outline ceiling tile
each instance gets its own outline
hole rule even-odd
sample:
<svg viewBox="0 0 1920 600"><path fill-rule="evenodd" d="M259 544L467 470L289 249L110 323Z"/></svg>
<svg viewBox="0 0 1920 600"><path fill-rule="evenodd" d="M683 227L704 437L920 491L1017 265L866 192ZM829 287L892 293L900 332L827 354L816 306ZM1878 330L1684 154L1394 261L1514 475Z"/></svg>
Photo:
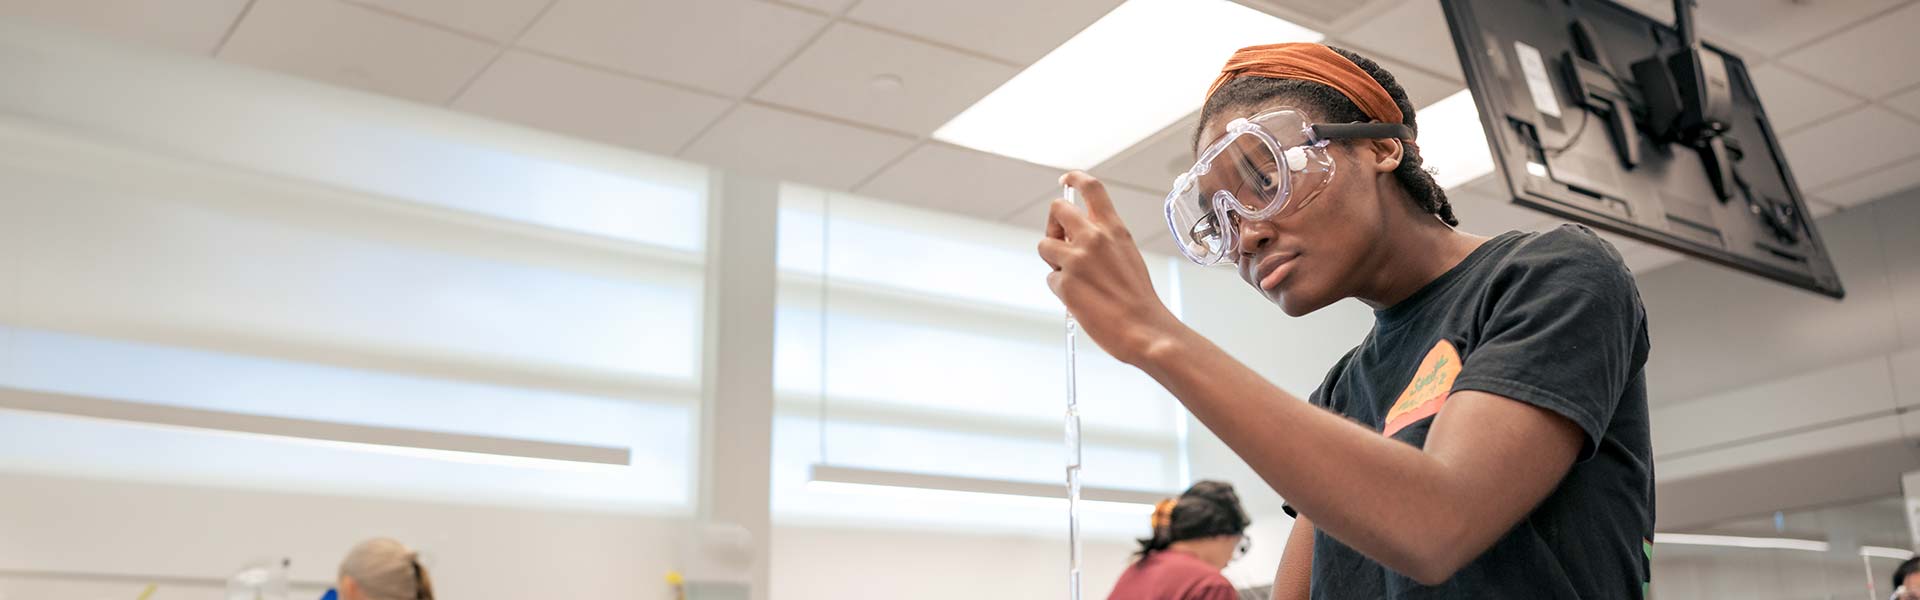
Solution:
<svg viewBox="0 0 1920 600"><path fill-rule="evenodd" d="M433 104L444 104L497 53L497 46L374 11L335 1L295 0L257 0L218 56L223 60L263 67L336 84L378 92Z"/></svg>
<svg viewBox="0 0 1920 600"><path fill-rule="evenodd" d="M1843 182L1824 189L1815 194L1821 201L1848 207L1855 206L1873 201L1903 190L1920 186L1920 159L1883 168L1864 175L1849 178Z"/></svg>
<svg viewBox="0 0 1920 600"><path fill-rule="evenodd" d="M1374 59L1388 71L1407 93L1409 100L1416 109L1427 106L1444 99L1466 88L1463 83L1458 83L1434 76L1426 72L1388 59Z"/></svg>
<svg viewBox="0 0 1920 600"><path fill-rule="evenodd" d="M747 102L726 116L681 154L684 158L838 190L847 190L908 149L914 143L911 138L878 132Z"/></svg>
<svg viewBox="0 0 1920 600"><path fill-rule="evenodd" d="M1370 57L1383 57L1395 61L1414 65L1457 82L1465 82L1446 21L1437 0L1417 0L1405 2L1387 10L1362 26L1342 35L1341 39L1357 46L1354 50Z"/></svg>
<svg viewBox="0 0 1920 600"><path fill-rule="evenodd" d="M918 135L927 135L1017 73L1013 67L862 26L841 23L833 25L754 94L755 99Z"/></svg>
<svg viewBox="0 0 1920 600"><path fill-rule="evenodd" d="M1662 23L1671 25L1673 21L1672 5L1670 0L1621 0L1621 3L1634 10L1650 17Z"/></svg>
<svg viewBox="0 0 1920 600"><path fill-rule="evenodd" d="M771 0L781 3L803 7L827 14L838 14L856 0Z"/></svg>
<svg viewBox="0 0 1920 600"><path fill-rule="evenodd" d="M1147 240L1159 240L1164 244L1168 229L1164 215L1164 199L1160 194L1122 184L1107 183L1106 187L1115 207L1123 222L1138 244ZM1056 191L1045 193L1004 221L1018 225L1045 226L1049 203L1061 195ZM1171 252L1173 248L1161 247L1153 250L1160 252Z"/></svg>
<svg viewBox="0 0 1920 600"><path fill-rule="evenodd" d="M352 2L370 6L424 20L500 42L512 42L552 0L489 0L482 2L467 0L347 0Z"/></svg>
<svg viewBox="0 0 1920 600"><path fill-rule="evenodd" d="M1777 57L1784 51L1817 40L1828 39L1844 28L1899 4L1906 0L1847 0L1831 1L1781 0L1701 0L1696 13L1704 37L1710 40L1723 39L1738 50L1750 50L1769 57ZM1671 21L1671 2L1661 1L1663 18Z"/></svg>
<svg viewBox="0 0 1920 600"><path fill-rule="evenodd" d="M1062 173L1056 169L941 143L934 142L922 145L856 191L863 195L987 219L999 219L1031 201L1033 191L1055 185Z"/></svg>
<svg viewBox="0 0 1920 600"><path fill-rule="evenodd" d="M516 50L508 52L485 71L454 104L454 108L572 135L663 154L676 153L733 104L730 100L602 71Z"/></svg>
<svg viewBox="0 0 1920 600"><path fill-rule="evenodd" d="M1463 84L1438 77L1424 70L1393 59L1382 53L1367 49L1363 45L1344 38L1333 38L1325 41L1328 45L1352 50L1374 60L1389 72L1407 93L1410 101L1417 108L1426 106L1443 99L1463 89Z"/></svg>
<svg viewBox="0 0 1920 600"><path fill-rule="evenodd" d="M1916 88L1904 93L1898 94L1886 100L1884 104L1913 118L1920 119L1920 88Z"/></svg>
<svg viewBox="0 0 1920 600"><path fill-rule="evenodd" d="M1044 3L1025 0L979 0L936 2L921 0L864 0L847 14L848 18L988 55L1019 65L1031 64L1121 4L1119 0L1050 0Z"/></svg>
<svg viewBox="0 0 1920 600"><path fill-rule="evenodd" d="M1787 54L1782 61L1815 78L1827 81L1855 94L1876 99L1920 83L1920 70L1913 67L1913 58L1920 55L1920 36L1913 33L1920 28L1920 3L1915 3Z"/></svg>
<svg viewBox="0 0 1920 600"><path fill-rule="evenodd" d="M1019 227L1030 227L1037 232L1042 231L1047 221L1047 215L1051 202L1060 195L1056 192L1031 200L1017 212L1001 220L1006 223ZM1170 236L1162 220L1161 224L1145 228L1136 228L1129 224L1129 231L1135 240L1135 244L1141 251L1169 255L1178 252L1171 245Z"/></svg>
<svg viewBox="0 0 1920 600"><path fill-rule="evenodd" d="M1039 229L1044 227L1047 221L1047 214L1051 201L1059 196L1058 192L1031 199L1021 208L1001 221L1017 226Z"/></svg>
<svg viewBox="0 0 1920 600"><path fill-rule="evenodd" d="M1092 174L1103 179L1149 189L1168 189L1175 177L1189 168L1194 161L1193 132L1197 125L1199 116L1197 110L1091 170Z"/></svg>
<svg viewBox="0 0 1920 600"><path fill-rule="evenodd" d="M1690 256L1661 248L1649 246L1645 252L1630 256L1623 257L1632 273L1646 273L1684 262L1688 260Z"/></svg>
<svg viewBox="0 0 1920 600"><path fill-rule="evenodd" d="M1496 174L1483 176L1471 182L1447 190L1449 202L1461 224L1461 230L1483 235L1496 235L1510 231L1541 231L1555 226L1561 222L1552 216L1513 203L1504 183Z"/></svg>
<svg viewBox="0 0 1920 600"><path fill-rule="evenodd" d="M1816 219L1837 212L1841 208L1838 204L1823 200L1819 198L1807 197L1803 199L1807 203L1808 210Z"/></svg>
<svg viewBox="0 0 1920 600"><path fill-rule="evenodd" d="M1367 6L1366 13L1375 13L1372 17L1359 21L1357 26L1343 26L1335 37L1403 59L1410 59L1408 52L1428 52L1436 54L1429 62L1416 62L1436 72L1464 82L1457 65L1457 55L1451 43L1451 35L1437 0L1411 0L1396 4L1386 3L1379 7ZM1770 54L1749 43L1748 36L1723 35L1723 31L1741 31L1727 28L1713 18L1714 9L1731 13L1762 2L1786 4L1793 0L1701 0L1703 7L1698 14L1701 22L1701 38L1756 63ZM1668 25L1672 22L1671 0L1621 0L1630 8ZM1726 19L1729 23L1737 21L1736 27L1755 27L1743 19ZM1424 39L1407 39L1408 31L1425 35ZM1876 2L1897 2L1902 0L1872 0ZM1850 22L1842 20L1836 26ZM1291 0L1298 2L1313 0Z"/></svg>
<svg viewBox="0 0 1920 600"><path fill-rule="evenodd" d="M1876 165L1882 165L1920 154L1920 124L1876 106L1868 106L1783 138L1782 143L1793 175L1803 190L1817 191L1843 179L1858 175Z"/></svg>
<svg viewBox="0 0 1920 600"><path fill-rule="evenodd" d="M1242 4L1288 21L1325 32L1346 31L1352 25L1364 21L1372 15L1402 2L1404 0L1352 0L1333 2L1322 0L1237 0Z"/></svg>
<svg viewBox="0 0 1920 600"><path fill-rule="evenodd" d="M156 3L151 0L0 0L0 17L20 17L56 23L110 37L201 55L212 54L248 0L177 0Z"/></svg>
<svg viewBox="0 0 1920 600"><path fill-rule="evenodd" d="M1623 254L1629 251L1636 251L1647 244L1610 231L1595 230L1595 233L1610 244Z"/></svg>
<svg viewBox="0 0 1920 600"><path fill-rule="evenodd" d="M1803 126L1857 107L1865 102L1826 85L1807 78L1788 69L1772 64L1752 68L1750 74L1761 99L1762 105L1777 135L1785 135Z"/></svg>
<svg viewBox="0 0 1920 600"><path fill-rule="evenodd" d="M1682 262L1688 258L1686 255L1649 244L1640 243L1631 251L1622 250L1623 260L1632 273L1643 274Z"/></svg>
<svg viewBox="0 0 1920 600"><path fill-rule="evenodd" d="M1155 234L1167 232L1168 227L1165 215L1165 196L1164 192L1130 186L1123 184L1110 184L1106 186L1113 201L1117 212L1136 239L1150 238Z"/></svg>
<svg viewBox="0 0 1920 600"><path fill-rule="evenodd" d="M797 8L747 0L704 0L685 2L638 2L630 0L559 0L521 40L521 46L644 76L665 80L736 97L744 96L827 24L828 18Z"/></svg>
<svg viewBox="0 0 1920 600"><path fill-rule="evenodd" d="M1816 8L1803 0L1700 0L1695 13L1701 39L1741 57L1751 64L1763 62L1785 50L1857 21L1854 8L1868 6L1869 2L1850 0L1838 2L1820 2ZM1625 0L1623 4L1670 27L1673 23L1672 0ZM1868 13L1904 0L1869 0L1880 5L1869 9ZM1781 18L1797 19L1797 23L1778 23Z"/></svg>
<svg viewBox="0 0 1920 600"><path fill-rule="evenodd" d="M1171 237L1169 233L1162 231L1156 234L1148 235L1141 233L1135 233L1135 242L1137 247L1144 252L1151 252L1171 256L1179 251L1171 245Z"/></svg>

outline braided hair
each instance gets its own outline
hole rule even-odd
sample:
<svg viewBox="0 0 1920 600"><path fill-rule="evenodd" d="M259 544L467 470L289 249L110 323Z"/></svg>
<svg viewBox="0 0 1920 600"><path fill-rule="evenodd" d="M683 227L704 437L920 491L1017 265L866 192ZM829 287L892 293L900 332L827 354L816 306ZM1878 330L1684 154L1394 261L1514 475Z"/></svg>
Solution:
<svg viewBox="0 0 1920 600"><path fill-rule="evenodd" d="M1150 537L1138 540L1141 548L1135 555L1142 559L1169 548L1174 542L1225 535L1242 535L1251 522L1241 506L1237 494L1231 484L1218 481L1201 481L1196 483L1178 498L1165 500L1156 506L1152 523L1153 529Z"/></svg>
<svg viewBox="0 0 1920 600"><path fill-rule="evenodd" d="M1231 108L1261 107L1281 98L1296 101L1323 121L1331 123L1366 122L1372 119L1352 101L1331 87L1310 81L1249 76L1232 80L1215 92L1202 107L1200 126L1195 129L1192 146L1198 146L1203 126L1220 113ZM1435 215L1449 226L1458 226L1459 222L1449 203L1444 190L1424 167L1417 144L1403 140L1403 156L1394 174L1397 181L1424 212ZM1404 89L1390 72L1373 60L1344 49L1330 46L1331 50L1349 59L1384 88L1403 114L1404 124L1418 134L1414 109Z"/></svg>

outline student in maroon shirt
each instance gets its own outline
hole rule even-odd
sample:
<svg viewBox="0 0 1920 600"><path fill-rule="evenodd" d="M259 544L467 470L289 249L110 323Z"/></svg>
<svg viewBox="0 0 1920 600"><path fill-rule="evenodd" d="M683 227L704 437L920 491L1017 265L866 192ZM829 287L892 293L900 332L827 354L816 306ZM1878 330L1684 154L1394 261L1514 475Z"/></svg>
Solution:
<svg viewBox="0 0 1920 600"><path fill-rule="evenodd" d="M1244 533L1250 523L1232 486L1223 482L1201 480L1177 498L1163 501L1157 506L1152 519L1153 530L1150 538L1139 540L1142 547L1135 562L1120 577L1107 600L1238 600L1236 589L1221 573L1228 563L1246 552L1249 540Z"/></svg>

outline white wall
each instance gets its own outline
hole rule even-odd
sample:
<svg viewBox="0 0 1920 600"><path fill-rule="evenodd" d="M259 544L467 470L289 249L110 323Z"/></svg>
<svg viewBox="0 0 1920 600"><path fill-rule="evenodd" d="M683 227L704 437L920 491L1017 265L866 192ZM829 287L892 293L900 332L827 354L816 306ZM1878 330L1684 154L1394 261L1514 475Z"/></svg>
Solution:
<svg viewBox="0 0 1920 600"><path fill-rule="evenodd" d="M1920 406L1920 190L1907 190L1821 219L1818 224L1847 288L1847 299L1835 301L1698 261L1688 261L1638 276L1651 324L1653 349L1648 370L1662 529L1684 527L1747 514L1899 494L1901 473L1920 467L1920 416L1911 411Z"/></svg>
<svg viewBox="0 0 1920 600"><path fill-rule="evenodd" d="M1762 550L1664 546L1656 551L1651 595L1654 600L1679 600L1725 598L1758 599L1803 599L1812 598L1842 600L1865 598L1869 579L1867 565L1859 557L1788 550ZM1870 563L1873 569L1871 579L1878 593L1870 597L1874 600L1885 598L1892 592L1887 583L1899 561L1875 558Z"/></svg>
<svg viewBox="0 0 1920 600"><path fill-rule="evenodd" d="M911 598L916 600L1051 599L1066 597L1066 569L1065 540L1050 536L977 535L835 528L777 527L773 538L773 588L776 600L841 600L859 598ZM1086 598L1104 598L1138 546L1113 539L1086 542L1083 557L1083 593Z"/></svg>
<svg viewBox="0 0 1920 600"><path fill-rule="evenodd" d="M678 519L625 514L533 510L355 498L345 489L339 497L240 490L8 475L0 477L0 539L0 598L25 600L137 596L148 580L161 580L155 599L205 598L205 588L167 583L170 578L222 580L248 561L271 557L291 558L291 577L307 590L330 584L345 550L360 540L379 535L393 536L421 548L443 597L469 599L578 598L669 599L662 577L676 562L675 542L682 526ZM77 575L51 578L25 575L32 573Z"/></svg>

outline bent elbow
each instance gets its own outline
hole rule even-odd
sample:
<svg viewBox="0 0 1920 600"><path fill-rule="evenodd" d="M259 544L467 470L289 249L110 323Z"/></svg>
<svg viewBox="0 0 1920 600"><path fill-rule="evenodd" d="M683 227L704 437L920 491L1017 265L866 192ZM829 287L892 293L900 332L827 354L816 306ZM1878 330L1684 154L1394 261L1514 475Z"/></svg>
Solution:
<svg viewBox="0 0 1920 600"><path fill-rule="evenodd" d="M1445 583L1477 556L1478 552L1471 552L1463 542L1463 535L1446 534L1429 536L1421 547L1409 548L1407 569L1402 573L1424 586L1435 586Z"/></svg>
<svg viewBox="0 0 1920 600"><path fill-rule="evenodd" d="M1446 563L1435 562L1431 564L1416 565L1415 569L1407 575L1422 586L1435 586L1443 584L1452 578L1464 565L1450 562Z"/></svg>

